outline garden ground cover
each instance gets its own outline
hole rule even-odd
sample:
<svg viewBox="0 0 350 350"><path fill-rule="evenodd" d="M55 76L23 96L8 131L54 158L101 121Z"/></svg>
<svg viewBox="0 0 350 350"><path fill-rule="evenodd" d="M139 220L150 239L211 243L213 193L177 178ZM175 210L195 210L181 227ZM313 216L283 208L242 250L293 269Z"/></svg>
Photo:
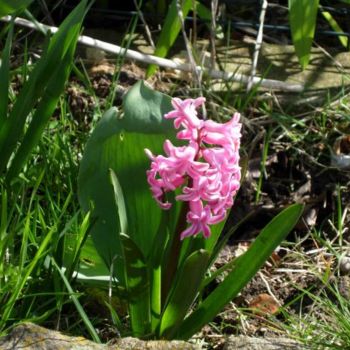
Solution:
<svg viewBox="0 0 350 350"><path fill-rule="evenodd" d="M298 106L296 116L289 109L285 99L293 97L281 95L284 105L279 104L277 95L264 102L259 101L263 93L257 93L255 97L259 102L253 100L245 107L244 122L243 152L249 155L249 159L243 156L242 166L247 173L230 215L229 224L233 225L249 215L246 220L232 237L215 264L214 269L219 268L236 256L244 252L261 228L277 213L290 203L299 202L306 204L306 210L296 229L288 238L288 242L278 249L261 271L244 290L212 323L203 329L197 337L211 348L220 348L228 334L244 334L254 336L279 336L289 332L295 336L308 332L304 324L292 332L285 325L294 324L291 318L312 313L316 319L322 319L322 309L305 291L319 295L323 290L328 298L331 294L326 286L332 285L339 289L341 297L348 298L350 280L346 274L339 274L339 258L348 239L349 216L346 215L349 201L349 174L347 170L330 166L330 149L339 135L339 125L343 123L342 113L347 113L347 94L340 95L336 102L324 100L324 107L315 107L309 104ZM94 102L81 83L73 79L66 92L73 116L79 120L92 114ZM112 85L113 66L106 61L89 66L91 84L101 106ZM187 83L175 78L176 74L163 73L149 82L159 89L174 96L182 96L193 93ZM144 78L144 69L135 63L126 63L121 69L115 104L120 104L123 93L138 80ZM213 110L221 109L217 101L220 97L214 92L210 102ZM338 298L330 296L336 305ZM220 283L220 277L212 284Z"/></svg>

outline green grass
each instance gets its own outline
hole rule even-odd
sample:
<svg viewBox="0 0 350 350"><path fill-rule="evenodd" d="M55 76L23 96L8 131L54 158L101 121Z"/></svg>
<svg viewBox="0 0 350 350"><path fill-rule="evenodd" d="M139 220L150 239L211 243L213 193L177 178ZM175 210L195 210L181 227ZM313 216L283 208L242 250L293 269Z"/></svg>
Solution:
<svg viewBox="0 0 350 350"><path fill-rule="evenodd" d="M333 240L325 240L319 232L315 232L312 237L319 248L315 250L315 254L307 257L305 253L298 255L305 266L317 279L317 283L309 289L300 289L299 297L294 300L294 303L298 305L299 313L291 313L286 310L284 312L285 319L283 325L283 327L291 337L295 338L306 345L311 349L350 349L350 316L349 289L348 276L342 276L338 266L347 251L347 242L344 246L341 237L343 232L338 232L336 236ZM288 305L293 307L293 301ZM333 228L337 231L336 227Z"/></svg>
<svg viewBox="0 0 350 350"><path fill-rule="evenodd" d="M38 146L10 191L5 189L5 185L1 183L1 218L0 241L0 310L1 317L0 324L0 331L4 331L14 323L29 320L42 322L50 318L58 319L61 306L69 300L69 295L56 269L51 266L49 258L54 259L62 267L65 245L66 234L76 235L77 239L86 232L84 217L77 203L76 188L79 149L76 145L84 143L85 134L79 134L78 128L68 114L61 114L59 119L51 121ZM66 102L62 101L61 106L66 107Z"/></svg>

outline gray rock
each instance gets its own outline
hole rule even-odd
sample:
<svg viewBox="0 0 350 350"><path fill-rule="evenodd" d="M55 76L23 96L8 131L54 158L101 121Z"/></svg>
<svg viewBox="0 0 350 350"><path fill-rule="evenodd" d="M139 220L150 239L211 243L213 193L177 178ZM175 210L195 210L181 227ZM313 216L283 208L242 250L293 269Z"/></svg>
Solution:
<svg viewBox="0 0 350 350"><path fill-rule="evenodd" d="M200 350L200 347L183 341L144 341L134 338L122 338L115 340L113 345L109 345L97 344L82 337L70 337L59 332L47 329L31 323L25 323L15 327L7 336L0 338L0 350L17 350L21 349L30 350L168 350Z"/></svg>
<svg viewBox="0 0 350 350"><path fill-rule="evenodd" d="M64 335L59 332L47 329L31 323L23 323L23 324L16 326L7 336L0 338L0 350L16 350L20 349L31 350L103 350L107 349L103 345L99 345L82 337L72 337Z"/></svg>
<svg viewBox="0 0 350 350"><path fill-rule="evenodd" d="M121 349L144 350L199 350L202 348L197 345L192 344L182 341L167 341L163 340L151 341L143 341L136 338L126 337L128 338L120 338L117 343L117 348L113 348L113 350Z"/></svg>
<svg viewBox="0 0 350 350"><path fill-rule="evenodd" d="M300 350L307 349L305 346L293 340L286 338L281 337L279 338L257 338L245 336L230 336L225 343L224 350Z"/></svg>

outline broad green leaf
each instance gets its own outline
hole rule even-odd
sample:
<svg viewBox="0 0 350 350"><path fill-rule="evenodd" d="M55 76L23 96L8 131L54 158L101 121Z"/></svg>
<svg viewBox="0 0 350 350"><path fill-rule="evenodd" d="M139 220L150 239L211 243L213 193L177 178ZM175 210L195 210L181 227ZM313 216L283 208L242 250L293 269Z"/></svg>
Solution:
<svg viewBox="0 0 350 350"><path fill-rule="evenodd" d="M23 10L30 5L30 3L34 0L1 0L0 3L0 17L2 17L6 15L10 15L16 12L22 11Z"/></svg>
<svg viewBox="0 0 350 350"><path fill-rule="evenodd" d="M10 62L10 57L12 41L13 33L13 23L11 23L9 29L9 30L4 48L2 52L1 58L0 75L0 82L1 80L0 89L0 129L7 117L8 102L9 90L9 84Z"/></svg>
<svg viewBox="0 0 350 350"><path fill-rule="evenodd" d="M178 16L178 13L176 4L177 0L172 0L166 17L164 23L161 33L157 42L156 47L154 54L156 56L164 58L167 54L169 50L173 45L175 41L178 36L181 29L181 23ZM182 8L183 16L186 17L188 13L192 6L193 0L183 0L182 4ZM147 70L146 76L149 77L155 73L157 69L157 65L150 65Z"/></svg>
<svg viewBox="0 0 350 350"><path fill-rule="evenodd" d="M131 323L131 327L133 331L133 335L137 337L143 336L150 333L151 329L150 298L150 283L147 263L141 251L132 239L128 236L122 233L120 236L121 237L122 247L124 259L125 275L129 312Z"/></svg>
<svg viewBox="0 0 350 350"><path fill-rule="evenodd" d="M336 32L340 33L344 32L337 22L331 14L330 12L326 11L321 11L321 12L324 17L328 22L332 29ZM348 47L348 37L344 35L339 35L338 38L341 44L346 48Z"/></svg>
<svg viewBox="0 0 350 350"><path fill-rule="evenodd" d="M160 324L159 337L161 338L172 339L176 333L177 330L183 321L198 293L201 282L207 269L210 255L206 250L200 250L199 251L193 252L185 261L182 268L178 274L172 290L167 304L161 318Z"/></svg>
<svg viewBox="0 0 350 350"><path fill-rule="evenodd" d="M99 283L107 289L111 280L110 274L97 252L89 235L90 230L94 223L90 218L90 211L85 216L78 230L75 230L74 233L66 232L64 234L62 265L65 270L65 274L69 280L73 277L80 281L85 282ZM71 220L75 219L81 213L77 212Z"/></svg>
<svg viewBox="0 0 350 350"><path fill-rule="evenodd" d="M4 171L11 156L23 135L25 123L28 117L33 111L39 100L44 95L48 85L53 80L49 79L61 69L68 51L71 50L71 44L77 40L77 33L79 32L82 20L85 14L87 0L83 0L70 14L61 25L58 31L51 39L47 49L37 63L16 99L16 101L9 116L5 121L0 131L0 174Z"/></svg>
<svg viewBox="0 0 350 350"><path fill-rule="evenodd" d="M115 159L110 160L109 158L115 155L116 150L114 144L113 146L115 134L118 138L118 112L116 108L112 108L105 113L93 132L86 146L79 170L78 185L78 193L80 204L85 211L92 210L92 215L96 220L94 227L91 233L97 250L109 270L114 257L120 257L121 251L119 236L120 231L116 213L117 211L112 185L110 182L109 173ZM121 277L122 273L117 275Z"/></svg>
<svg viewBox="0 0 350 350"><path fill-rule="evenodd" d="M317 13L319 4L319 0L289 0L289 21L291 29L292 38L296 53L298 57L300 64L303 69L308 65L310 56L310 52L315 31L316 25Z"/></svg>
<svg viewBox="0 0 350 350"><path fill-rule="evenodd" d="M116 264L116 275L119 281L123 283L123 264L121 256L120 232L113 189L109 176L110 168L114 171L123 190L128 223L128 234L140 248L144 256L148 257L161 220L161 210L152 197L146 177L146 172L150 167L150 161L145 154L144 149L148 148L155 154L163 153L162 148L165 138L173 139L175 132L171 122L163 118L164 114L172 109L169 96L151 90L141 81L133 86L124 99L123 106L123 113L119 113L115 108L108 110L97 125L86 146L79 172L78 184L79 192L79 200L84 210L89 210L92 203L93 208L92 215L98 219L92 230L92 235L97 250L108 266L115 260Z"/></svg>
<svg viewBox="0 0 350 350"><path fill-rule="evenodd" d="M171 99L169 96L153 90L146 86L143 81L139 81L127 93L123 101L123 115L120 122L121 127L128 131L135 133L148 134L157 134L166 133L173 130L173 122L163 118L164 114L172 110Z"/></svg>
<svg viewBox="0 0 350 350"><path fill-rule="evenodd" d="M111 279L110 272L106 265L96 250L95 246L91 237L89 236L84 243L79 258L79 262L78 267L73 276L85 284L99 285L104 288L108 288ZM68 236L66 244L67 247L74 246L76 237L72 236ZM65 256L64 265L69 267L69 264L72 258L67 252L67 255Z"/></svg>
<svg viewBox="0 0 350 350"><path fill-rule="evenodd" d="M245 254L237 260L233 269L225 279L204 301L200 303L193 313L183 322L177 334L178 339L187 339L209 322L220 312L225 305L231 301L254 276L277 247L293 228L303 211L303 205L295 204L284 210L274 218L270 222L262 231Z"/></svg>

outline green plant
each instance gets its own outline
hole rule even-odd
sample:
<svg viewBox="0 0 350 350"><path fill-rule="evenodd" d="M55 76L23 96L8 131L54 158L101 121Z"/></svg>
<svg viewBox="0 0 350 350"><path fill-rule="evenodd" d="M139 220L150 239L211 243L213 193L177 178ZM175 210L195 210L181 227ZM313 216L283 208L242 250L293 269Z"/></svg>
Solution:
<svg viewBox="0 0 350 350"><path fill-rule="evenodd" d="M180 32L181 28L181 24L178 13L177 4L176 4L178 0L172 0L170 5L159 37L157 41L155 50L154 55L161 57L165 57L168 53L171 48L174 44ZM188 14L190 10L195 11L201 19L207 21L209 24L212 16L211 12L208 8L198 1L188 0L183 0L181 5L181 9L184 17ZM146 73L147 77L151 76L155 73L157 69L157 65L150 65L147 69ZM217 34L222 36L222 28L218 26L219 29Z"/></svg>
<svg viewBox="0 0 350 350"><path fill-rule="evenodd" d="M324 18L328 21L331 28L337 32L341 32L343 31L329 12L323 10L319 3L319 0L289 0L288 4L289 12L289 21L294 48L302 69L306 68L309 62L311 49L315 33L317 21L317 15L319 8ZM348 41L346 36L339 36L339 40L344 47L347 47L347 43ZM348 2L347 0L343 0L343 2Z"/></svg>
<svg viewBox="0 0 350 350"><path fill-rule="evenodd" d="M178 17L178 13L176 4L177 0L172 0L167 13L160 36L156 44L154 55L161 57L165 57L170 49L173 45L180 32L181 28L181 23ZM184 0L181 8L184 16L186 16L190 10L192 6L192 0ZM157 65L150 65L147 70L147 75L148 77L154 74L157 69Z"/></svg>
<svg viewBox="0 0 350 350"><path fill-rule="evenodd" d="M336 32L344 32L337 22L331 14L330 12L321 10L321 12L323 16L328 22L332 29ZM339 38L340 43L346 48L348 48L348 38L349 37L340 35Z"/></svg>
<svg viewBox="0 0 350 350"><path fill-rule="evenodd" d="M11 15L17 12L19 12L23 10L30 5L30 3L34 0L2 0L0 4L0 17L2 17L6 15Z"/></svg>
<svg viewBox="0 0 350 350"><path fill-rule="evenodd" d="M0 76L3 83L1 89L0 101L1 107L0 122L0 175L5 175L6 182L10 183L19 173L23 167L31 151L37 144L46 125L56 106L70 72L76 45L80 30L82 21L86 12L87 0L84 0L77 6L61 25L57 33L46 43L46 47L40 59L31 70L29 76L21 90L14 100L13 106L9 107L9 101L8 97L10 72L9 63L11 47L13 24L11 24L2 57L2 61L0 69Z"/></svg>
<svg viewBox="0 0 350 350"><path fill-rule="evenodd" d="M124 98L122 111L118 112L115 108L108 110L98 124L86 146L81 165L78 182L80 203L85 210L92 210L92 216L96 220L91 233L97 251L104 261L116 286L116 292L128 303L131 326L134 336L149 338L187 339L213 318L244 287L293 227L303 209L302 205L293 205L286 209L272 220L262 231L246 254L225 266L229 273L225 280L206 297L204 292L211 278L206 273L233 230L221 236L224 220L211 226L211 236L207 239L194 235L180 242L180 234L186 227L185 217L189 208L179 200L175 201L171 192L166 199L172 203L170 211L162 211L157 205L150 195L146 175L149 163L144 153L145 147L159 153L165 138L172 140L174 144L179 144L173 126L162 116L171 110L170 97L152 90L145 86L143 82L138 82Z"/></svg>
<svg viewBox="0 0 350 350"><path fill-rule="evenodd" d="M348 299L347 276L339 273L338 269L342 263L343 258L346 262L348 258L344 252L347 248L344 246L343 237L344 231L338 231L336 237L330 241L329 239L325 238L323 232L315 231L309 234L314 241L317 248L313 250L313 254L305 254L305 252L299 252L298 257L304 268L308 270L308 274L314 276L315 280L313 284L307 288L297 288L300 292L295 300L291 301L288 306L297 307L301 310L297 314L288 312L288 309L284 310L285 321L281 325L288 333L291 337L295 338L309 349L348 349L350 345L350 324L349 320L350 312L350 305ZM342 209L338 207L338 215ZM338 229L334 224L334 232ZM295 254L294 250L291 254Z"/></svg>
<svg viewBox="0 0 350 350"><path fill-rule="evenodd" d="M289 0L289 19L294 47L299 60L300 64L303 69L308 65L310 54L311 47L315 31L316 25L317 14L319 5L319 0Z"/></svg>
<svg viewBox="0 0 350 350"><path fill-rule="evenodd" d="M61 25L58 31L51 39L47 38L42 58L32 67L23 62L24 85L19 94L15 95L9 90L11 73L10 68L11 45L13 38L13 24L10 24L7 38L2 55L2 63L0 68L1 84L0 97L1 101L0 116L1 171L0 184L0 328L1 334L18 322L28 321L43 322L48 319L58 317L70 297L75 304L83 322L94 341L99 341L97 334L79 303L78 297L72 291L70 285L77 267L82 246L86 240L89 229L89 214L82 216L79 209L75 206L73 184L76 178L77 150L72 149L69 137L76 138L72 130L72 122L67 121L67 104L60 96L69 75L78 36L87 6L87 1L82 1ZM59 100L61 117L50 118ZM61 272L65 271L64 279ZM64 178L64 183L60 182Z"/></svg>
<svg viewBox="0 0 350 350"><path fill-rule="evenodd" d="M292 39L296 54L302 69L306 68L310 59L310 54L316 28L318 10L320 9L322 14L334 31L343 32L339 25L329 12L323 11L318 0L288 0L289 21ZM178 16L178 12L176 4L177 0L173 0L170 5L159 37L155 48L154 55L161 57L165 57L173 45L181 30L181 24ZM190 10L194 11L201 19L210 22L212 14L211 11L198 1L182 0L182 8L183 16L187 16ZM147 70L148 77L155 73L157 65L150 65ZM347 36L340 36L339 39L342 45L347 48ZM343 2L348 3L348 0L343 0Z"/></svg>
<svg viewBox="0 0 350 350"><path fill-rule="evenodd" d="M71 189L65 198L53 198L54 194L46 188L45 183L49 182L48 173L48 167L42 167L38 172L35 183L29 182L32 188L24 183L17 183L16 189L8 194L4 186L0 185L1 192L0 261L0 334L15 323L26 321L42 322L60 313L63 305L67 303L71 290L66 291L60 276L64 267L66 280L71 280L79 262L78 258L82 247L89 230L89 215L82 217L81 213L73 210L74 198ZM88 326L88 330L92 329L86 316L82 313L82 320ZM22 198L22 200L15 202L13 198ZM74 292L72 296L74 302L77 303ZM98 340L95 334L91 333L93 339ZM57 263L61 267L56 270ZM61 259L65 261L64 266Z"/></svg>

